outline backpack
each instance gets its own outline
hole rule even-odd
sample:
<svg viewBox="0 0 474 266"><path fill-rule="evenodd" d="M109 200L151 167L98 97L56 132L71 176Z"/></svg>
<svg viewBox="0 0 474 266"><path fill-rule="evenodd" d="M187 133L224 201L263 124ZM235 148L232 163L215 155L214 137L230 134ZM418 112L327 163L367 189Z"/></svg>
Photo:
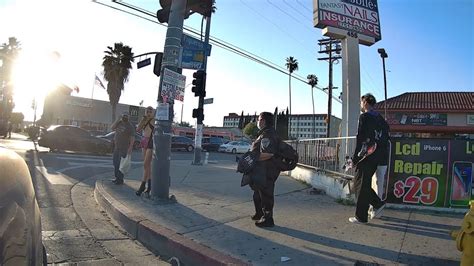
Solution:
<svg viewBox="0 0 474 266"><path fill-rule="evenodd" d="M288 171L292 170L297 167L296 166L298 162L299 157L297 152L292 146L285 142L281 140L279 140L278 150L276 155L274 159L275 166L281 171Z"/></svg>

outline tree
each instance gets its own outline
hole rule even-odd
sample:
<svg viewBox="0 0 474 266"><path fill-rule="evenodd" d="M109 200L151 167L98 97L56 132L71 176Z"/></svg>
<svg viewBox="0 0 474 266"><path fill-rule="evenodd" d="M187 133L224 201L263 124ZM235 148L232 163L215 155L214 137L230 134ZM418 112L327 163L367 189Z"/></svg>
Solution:
<svg viewBox="0 0 474 266"><path fill-rule="evenodd" d="M178 122L177 126L184 127L192 128L191 124L189 122L183 121L179 123Z"/></svg>
<svg viewBox="0 0 474 266"><path fill-rule="evenodd" d="M238 127L241 131L242 130L244 126L244 115L242 110L241 115L239 119L239 122Z"/></svg>
<svg viewBox="0 0 474 266"><path fill-rule="evenodd" d="M109 96L109 100L112 107L112 122L114 122L116 117L116 107L119 101L124 85L128 80L131 67L132 69L132 62L134 62L132 48L120 42L121 43L115 43L113 48L108 46L108 50L103 52L106 54L103 58L103 64L102 62L104 79L108 82L107 87L107 92Z"/></svg>
<svg viewBox="0 0 474 266"><path fill-rule="evenodd" d="M318 84L318 80L317 76L313 74L309 74L307 77L307 82L311 87L312 104L313 112L313 138L315 138L316 126L315 114L314 99L314 87Z"/></svg>
<svg viewBox="0 0 474 266"><path fill-rule="evenodd" d="M256 124L257 123L251 122L244 127L243 132L245 135L252 139L255 139L258 135L259 130Z"/></svg>
<svg viewBox="0 0 474 266"><path fill-rule="evenodd" d="M285 65L289 72L289 110L290 118L292 114L291 109L291 77L293 72L298 70L298 64L297 59L296 59L291 56L287 58L286 59L286 63ZM292 125L288 126L288 130L291 131L291 126ZM291 132L287 134L290 136L291 136ZM291 122L291 117L290 120Z"/></svg>

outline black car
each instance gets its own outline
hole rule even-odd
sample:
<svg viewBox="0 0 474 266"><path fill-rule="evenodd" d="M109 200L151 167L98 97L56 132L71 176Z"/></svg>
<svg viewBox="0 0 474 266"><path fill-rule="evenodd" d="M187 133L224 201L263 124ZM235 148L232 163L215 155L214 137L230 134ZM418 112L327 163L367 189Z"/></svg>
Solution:
<svg viewBox="0 0 474 266"><path fill-rule="evenodd" d="M13 151L4 148L0 148L0 169L2 169L2 174L0 174L0 265L47 265L47 257L45 248L42 242L42 230L40 209L37 202L31 176L24 159Z"/></svg>
<svg viewBox="0 0 474 266"><path fill-rule="evenodd" d="M206 151L218 151L219 147L226 142L226 140L222 138L216 137L204 137L202 140L202 149Z"/></svg>
<svg viewBox="0 0 474 266"><path fill-rule="evenodd" d="M50 148L51 151L62 150L85 152L89 152L101 154L106 154L112 151L112 146L110 141L99 137L93 136L87 131L76 126L66 125L60 125L58 126L52 126L45 131L39 138L38 143L40 146Z"/></svg>
<svg viewBox="0 0 474 266"><path fill-rule="evenodd" d="M104 135L98 135L97 137L109 140L112 144L112 151L114 146L114 142L115 130ZM135 134L135 138L133 148L136 149L141 149L140 144L142 137L142 135L136 132Z"/></svg>
<svg viewBox="0 0 474 266"><path fill-rule="evenodd" d="M181 136L172 136L171 143L171 149L181 150L185 150L189 152L192 152L194 149L194 140L191 139L187 137Z"/></svg>

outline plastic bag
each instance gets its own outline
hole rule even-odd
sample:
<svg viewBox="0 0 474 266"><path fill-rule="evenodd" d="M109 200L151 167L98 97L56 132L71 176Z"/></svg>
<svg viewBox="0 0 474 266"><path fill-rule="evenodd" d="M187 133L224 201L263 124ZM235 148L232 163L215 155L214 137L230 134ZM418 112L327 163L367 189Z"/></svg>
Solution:
<svg viewBox="0 0 474 266"><path fill-rule="evenodd" d="M131 155L127 155L125 158L121 158L119 169L122 174L123 172L124 176L130 170L131 162Z"/></svg>

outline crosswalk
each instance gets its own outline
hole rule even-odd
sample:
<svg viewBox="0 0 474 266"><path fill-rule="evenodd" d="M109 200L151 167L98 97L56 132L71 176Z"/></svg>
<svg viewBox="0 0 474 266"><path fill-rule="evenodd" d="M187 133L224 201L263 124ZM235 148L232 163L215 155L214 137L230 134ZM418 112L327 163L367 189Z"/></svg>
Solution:
<svg viewBox="0 0 474 266"><path fill-rule="evenodd" d="M111 172L114 169L111 158L100 156L91 155L73 154L62 154L58 155L54 154L43 154L39 157L37 152L35 153L34 160L36 173L38 174L48 181L51 185L73 185L76 181L65 174L63 174L67 171L83 168L105 168L110 169ZM52 157L57 160L61 160L66 161L66 166L58 169L54 167L45 166L42 158L39 158L46 156ZM143 161L131 161L132 165L136 165L143 164Z"/></svg>

